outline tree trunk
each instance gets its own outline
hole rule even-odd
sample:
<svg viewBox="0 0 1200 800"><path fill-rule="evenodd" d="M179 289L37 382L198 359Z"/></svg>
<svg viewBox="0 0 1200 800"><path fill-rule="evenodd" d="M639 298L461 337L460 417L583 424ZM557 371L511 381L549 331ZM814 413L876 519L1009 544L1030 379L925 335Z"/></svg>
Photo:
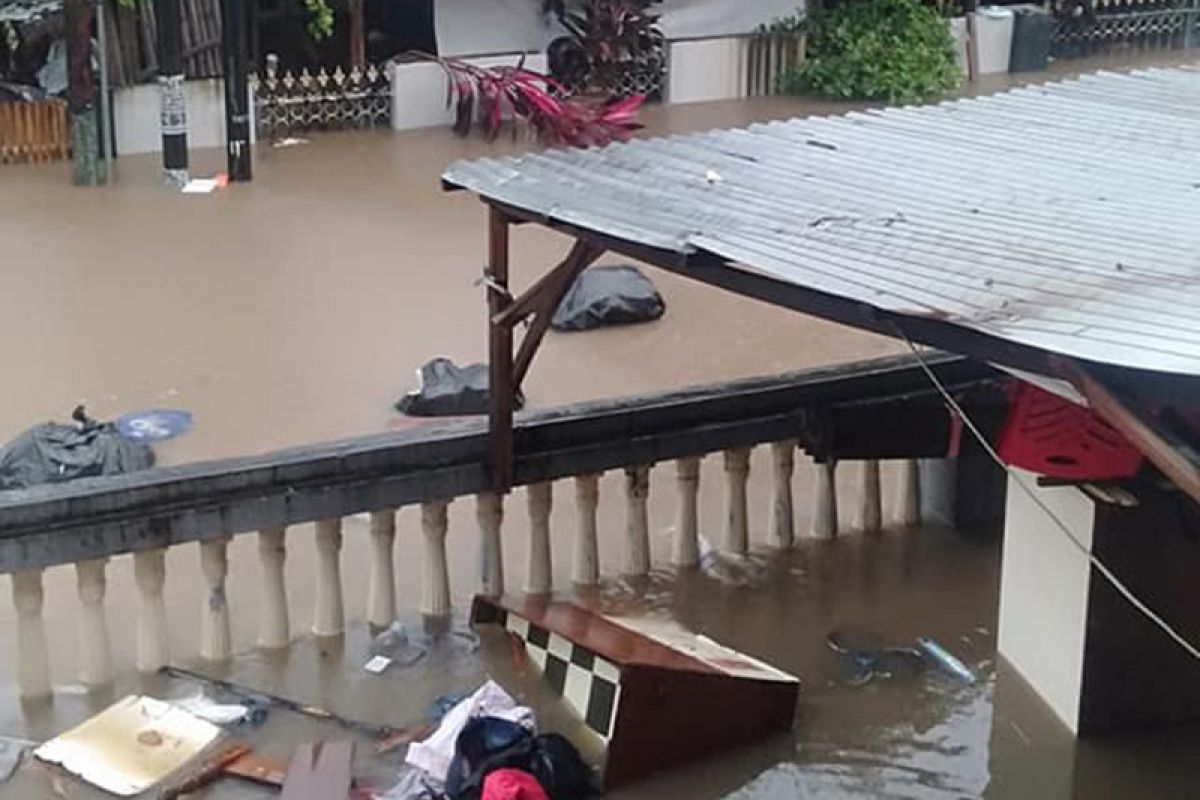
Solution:
<svg viewBox="0 0 1200 800"><path fill-rule="evenodd" d="M100 154L95 79L92 68L92 27L95 11L88 0L66 0L64 7L68 70L68 105L73 183L83 186L94 186L104 183L104 167Z"/></svg>

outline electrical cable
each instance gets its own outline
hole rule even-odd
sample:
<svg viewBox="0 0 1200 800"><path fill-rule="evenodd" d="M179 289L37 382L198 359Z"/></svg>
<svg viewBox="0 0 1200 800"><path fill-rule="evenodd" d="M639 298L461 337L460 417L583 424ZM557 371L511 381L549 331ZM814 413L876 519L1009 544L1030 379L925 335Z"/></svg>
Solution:
<svg viewBox="0 0 1200 800"><path fill-rule="evenodd" d="M1192 644L1143 601L1122 581L1086 546L1076 537L1067 524L1058 517L1026 481L1005 463L979 428L967 415L964 410L928 365L917 346L897 324L891 323L893 327L909 348L923 371L941 395L949 407L959 418L992 459L1004 470L1009 477L1053 522L1065 535L1070 543L1087 558L1100 575L1135 609L1146 617L1192 657L1200 661L1200 649Z"/></svg>

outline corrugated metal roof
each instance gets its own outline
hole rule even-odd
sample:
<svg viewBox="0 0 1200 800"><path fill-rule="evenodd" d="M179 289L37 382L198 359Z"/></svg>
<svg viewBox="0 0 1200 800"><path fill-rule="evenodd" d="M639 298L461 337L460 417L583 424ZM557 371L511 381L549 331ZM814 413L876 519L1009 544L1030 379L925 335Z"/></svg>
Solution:
<svg viewBox="0 0 1200 800"><path fill-rule="evenodd" d="M1166 372L1200 375L1200 70L1181 67L1093 75L1063 82L922 107L898 108L758 124L747 128L627 142L596 150L552 150L520 157L453 163L444 174L444 182L546 218L643 245L684 253L707 252L782 280L898 313L936 318L1021 344L1094 361Z"/></svg>

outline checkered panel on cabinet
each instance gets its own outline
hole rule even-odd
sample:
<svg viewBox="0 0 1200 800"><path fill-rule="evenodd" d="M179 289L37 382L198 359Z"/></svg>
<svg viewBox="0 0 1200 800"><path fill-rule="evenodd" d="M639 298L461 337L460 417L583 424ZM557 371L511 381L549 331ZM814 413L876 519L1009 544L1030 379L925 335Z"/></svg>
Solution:
<svg viewBox="0 0 1200 800"><path fill-rule="evenodd" d="M543 673L544 677L551 686L584 720L588 727L607 740L611 737L620 695L620 671L615 665L559 635L549 631L511 612L506 612L500 624L524 641L528 655Z"/></svg>

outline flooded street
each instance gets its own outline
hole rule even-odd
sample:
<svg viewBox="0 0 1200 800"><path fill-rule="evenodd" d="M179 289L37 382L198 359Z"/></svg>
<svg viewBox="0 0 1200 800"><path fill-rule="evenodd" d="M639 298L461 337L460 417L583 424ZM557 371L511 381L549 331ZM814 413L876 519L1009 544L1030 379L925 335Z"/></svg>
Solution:
<svg viewBox="0 0 1200 800"><path fill-rule="evenodd" d="M442 129L402 133L378 131L315 135L304 146L258 149L254 183L188 196L159 188L157 156L122 158L117 185L90 191L70 187L66 165L0 168L0 368L7 394L0 408L0 441L48 418L65 419L78 402L100 419L145 407L187 408L197 420L190 434L157 448L163 464L255 454L283 447L387 430L398 422L392 403L415 384L414 370L436 355L467 363L485 358L484 292L477 284L485 252L485 207L466 194L441 194L437 178L449 161L518 151L528 142L461 140ZM1000 545L997 537L932 528L859 535L850 526L858 467L850 463L838 472L845 535L831 543L806 539L792 552L765 551L771 491L771 454L761 446L753 454L749 487L752 556L722 575L656 571L644 586L609 581L588 597L605 607L665 616L799 676L804 684L792 734L660 775L610 795L617 800L771 800L781 798L1192 798L1200 796L1200 727L1077 742L995 652ZM311 524L290 529L287 574L294 642L284 657L255 650L260 576L256 538L240 535L230 545L228 591L235 656L224 676L379 724L419 720L438 694L470 691L490 673L536 708L547 728L571 732L579 725L503 640L483 635L479 653L452 654L377 677L364 674L368 521L363 515L346 520L343 565L349 633L334 643L311 638L315 564ZM899 343L785 311L648 269L666 301L666 317L654 324L583 334L549 334L525 385L531 408L641 393L902 352ZM177 697L188 687L160 678L134 678L136 590L130 556L110 561L107 602L118 687L89 697L75 684L77 601L74 570L64 566L47 571L45 615L56 695L51 703L20 704L14 686L15 619L6 577L0 584L0 734L47 739L132 690ZM933 671L856 684L826 642L835 630L903 647L930 636L960 656L981 678L968 687ZM836 109L790 99L761 99L648 110L648 136ZM172 651L193 666L203 595L195 544L168 551L166 597ZM450 509L448 548L453 605L464 614L478 578L475 502L459 498ZM526 286L561 258L570 242L558 235L529 225L513 231L513 285ZM421 591L419 508L400 510L396 552L399 608L416 609ZM601 573L618 572L625 521L621 474L602 478L599 520ZM341 736L337 729L279 711L251 738L266 754L283 759L297 742ZM666 564L675 522L674 468L663 464L652 472L649 509L654 564ZM570 482L558 483L552 519L555 586L569 586L574 510ZM507 500L504 559L511 589L521 585L528 543L525 495L519 490ZM100 797L73 781L62 796L47 772L34 767L0 788L1 798ZM723 520L720 454L705 459L700 498L701 530L715 542ZM373 758L363 745L358 769L375 786L387 786L400 757ZM810 529L812 470L800 463L796 478L798 531ZM274 794L225 781L198 798L259 798ZM224 170L221 153L192 153L195 176ZM894 495L894 465L884 465L884 497Z"/></svg>
<svg viewBox="0 0 1200 800"><path fill-rule="evenodd" d="M616 800L772 800L792 798L997 798L1001 799L1192 798L1200 791L1200 768L1193 756L1200 743L1200 730L1193 728L1074 744L1066 730L1012 670L995 661L994 625L998 577L998 546L934 527L918 531L893 530L874 537L848 535L833 543L806 541L792 553L754 555L719 580L708 574L655 572L647 584L635 587L612 581L584 598L608 610L670 616L691 628L801 676L804 686L792 734L717 755L685 768L668 771L609 795ZM478 655L455 652L374 677L365 673L368 633L356 623L343 640L320 642L303 636L285 656L270 656L246 647L219 676L328 707L359 721L395 724L421 719L432 700L443 693L470 691L490 674L536 709L544 728L572 733L578 742L594 741L507 640L485 629ZM831 631L877 638L888 645L911 646L918 636L930 636L962 657L981 679L969 687L934 670L857 685L825 641ZM172 698L195 693L194 685L157 678L138 682L127 676L113 692L87 698L65 687L50 705L25 706L24 713L6 696L0 714L6 732L24 726L26 736L45 737L134 689ZM275 710L265 726L247 735L265 755L285 759L292 746L308 740L356 738L330 724L318 724L288 712ZM401 756L374 757L361 736L357 772L369 785L386 786L396 773ZM3 797L53 798L49 774L34 768L0 790ZM201 796L232 800L271 797L273 793L226 780ZM101 796L70 781L70 797L90 800ZM410 616L404 620L415 632L422 624Z"/></svg>

